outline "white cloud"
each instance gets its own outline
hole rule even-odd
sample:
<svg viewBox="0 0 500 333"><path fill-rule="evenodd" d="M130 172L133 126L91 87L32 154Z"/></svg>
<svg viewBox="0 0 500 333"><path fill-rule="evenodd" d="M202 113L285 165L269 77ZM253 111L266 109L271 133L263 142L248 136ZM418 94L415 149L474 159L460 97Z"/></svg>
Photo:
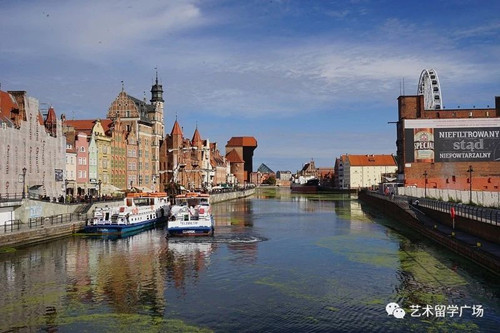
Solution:
<svg viewBox="0 0 500 333"><path fill-rule="evenodd" d="M108 1L91 0L87 1L47 2L32 3L28 7L21 2L16 6L5 8L1 24L9 29L3 29L2 38L11 40L11 47L18 52L27 52L30 47L44 54L66 54L90 60L89 57L121 53L128 53L134 50L141 50L150 41L170 33L174 33L203 24L200 9L191 1L170 1L166 2L156 1ZM17 38L10 38L11 31L16 31Z"/></svg>

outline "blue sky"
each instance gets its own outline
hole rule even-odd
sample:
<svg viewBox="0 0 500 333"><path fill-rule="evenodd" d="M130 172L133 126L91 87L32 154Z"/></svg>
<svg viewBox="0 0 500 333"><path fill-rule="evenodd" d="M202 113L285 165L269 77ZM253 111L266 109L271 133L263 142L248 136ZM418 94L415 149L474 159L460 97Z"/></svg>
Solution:
<svg viewBox="0 0 500 333"><path fill-rule="evenodd" d="M218 144L222 149L231 136L255 136L259 145L254 154L254 168L265 162L273 170L296 170L313 158L319 166L333 166L335 158L344 153L359 154L395 153L395 127L386 122L397 120L397 98L403 90L408 95L415 95L421 70L434 68L439 74L445 108L494 107L494 96L500 94L500 1L462 0L380 1L270 1L178 0L174 1L84 0L12 1L0 0L0 81L2 90L24 90L42 102L53 105L57 113L76 119L103 118L121 89L121 80L130 95L142 98L145 90L148 101L156 66L165 91L165 128L170 133L176 114L186 136L191 137L197 124L202 137Z"/></svg>

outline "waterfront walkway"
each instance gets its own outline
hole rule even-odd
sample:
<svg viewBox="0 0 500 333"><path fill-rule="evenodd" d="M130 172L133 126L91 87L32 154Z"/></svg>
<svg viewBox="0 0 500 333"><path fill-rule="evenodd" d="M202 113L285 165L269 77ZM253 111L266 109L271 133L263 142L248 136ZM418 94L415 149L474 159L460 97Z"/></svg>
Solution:
<svg viewBox="0 0 500 333"><path fill-rule="evenodd" d="M97 205L111 204L113 202L107 201L97 201L87 204L83 203L79 205L81 209L77 209L78 213L62 214L51 216L34 218L30 218L26 223L19 220L10 220L5 224L0 226L0 253L2 247L23 245L50 240L50 239L70 235L82 229L85 225L88 219L93 216L92 209ZM255 187L236 190L227 190L215 191L210 194L210 199L212 204L224 201L240 199L247 197L255 193ZM121 200L114 202L121 203Z"/></svg>
<svg viewBox="0 0 500 333"><path fill-rule="evenodd" d="M466 232L461 231L441 223L429 217L414 205L409 205L409 208L414 211L419 221L423 224L429 228L433 229L447 236L455 238L457 240L466 244L472 248L476 248L500 258L500 245L483 239L479 237L470 234ZM454 233L454 236L451 235Z"/></svg>
<svg viewBox="0 0 500 333"><path fill-rule="evenodd" d="M486 266L495 273L500 275L500 244L479 237L460 230L454 229L450 226L446 225L424 213L419 206L414 204L412 199L404 196L387 196L374 192L367 192L368 195L395 204L403 211L405 211L415 219L416 227L424 234L429 236L439 243L463 255L467 256L480 264L490 263Z"/></svg>

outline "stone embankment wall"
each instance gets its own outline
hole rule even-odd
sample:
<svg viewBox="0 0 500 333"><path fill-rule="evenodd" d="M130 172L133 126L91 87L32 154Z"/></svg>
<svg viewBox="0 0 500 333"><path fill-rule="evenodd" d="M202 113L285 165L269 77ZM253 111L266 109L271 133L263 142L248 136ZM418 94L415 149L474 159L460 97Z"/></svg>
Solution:
<svg viewBox="0 0 500 333"><path fill-rule="evenodd" d="M495 273L500 275L500 258L498 258L462 243L453 238L427 227L419 221L415 214L409 207L408 202L393 201L385 197L381 197L369 194L363 191L358 194L358 198L382 211L387 215L410 227L422 235L473 261Z"/></svg>
<svg viewBox="0 0 500 333"><path fill-rule="evenodd" d="M221 193L211 194L210 197L210 203L213 204L220 202L231 200L233 200L247 197L253 195L255 192L255 188L251 188L253 189L249 189L240 191Z"/></svg>
<svg viewBox="0 0 500 333"><path fill-rule="evenodd" d="M32 229L21 232L17 232L4 234L0 234L0 247L25 245L29 245L68 236L81 230L85 225L85 221L78 221L69 223L55 225L51 225Z"/></svg>
<svg viewBox="0 0 500 333"><path fill-rule="evenodd" d="M22 205L15 209L15 217L24 223L28 223L29 219L32 218L69 214L73 213L80 207L86 204L63 204L37 200L33 200L25 199ZM93 212L95 208L108 206L111 207L119 207L123 202L123 200L119 200L115 201L98 201L93 204L88 211L89 215Z"/></svg>

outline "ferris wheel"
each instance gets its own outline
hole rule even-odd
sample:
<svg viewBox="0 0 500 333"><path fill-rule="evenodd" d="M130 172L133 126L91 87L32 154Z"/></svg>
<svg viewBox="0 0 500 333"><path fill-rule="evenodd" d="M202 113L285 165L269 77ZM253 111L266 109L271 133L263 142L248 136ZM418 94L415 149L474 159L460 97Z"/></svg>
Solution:
<svg viewBox="0 0 500 333"><path fill-rule="evenodd" d="M418 85L418 89L417 94L424 96L424 109L430 110L434 110L441 109L443 104L442 100L441 89L437 72L433 69L424 69L421 73Z"/></svg>

